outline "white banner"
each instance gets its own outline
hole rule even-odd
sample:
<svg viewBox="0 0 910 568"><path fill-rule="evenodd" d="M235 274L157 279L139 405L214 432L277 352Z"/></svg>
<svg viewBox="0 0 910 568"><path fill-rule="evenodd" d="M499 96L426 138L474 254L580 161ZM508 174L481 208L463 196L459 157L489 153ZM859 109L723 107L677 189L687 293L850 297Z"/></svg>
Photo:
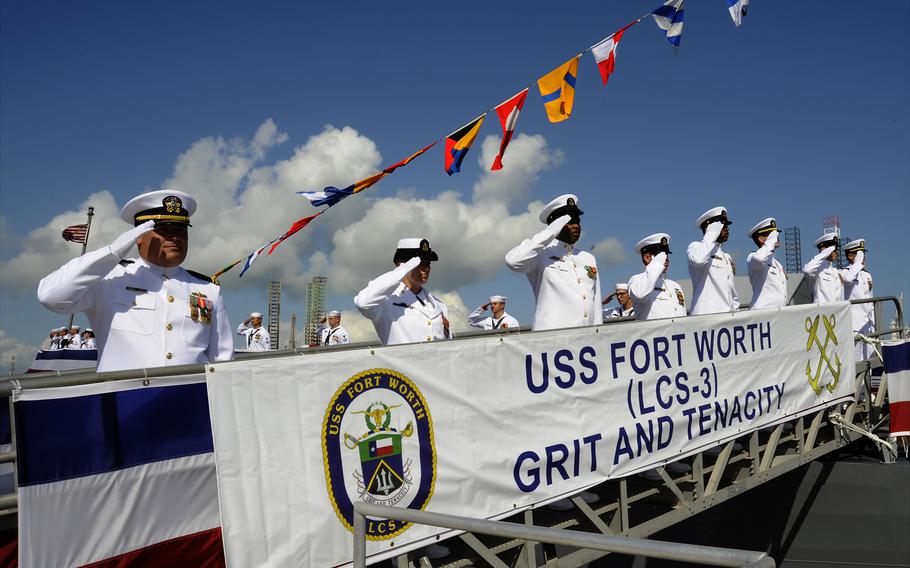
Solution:
<svg viewBox="0 0 910 568"><path fill-rule="evenodd" d="M215 364L207 374L226 556L229 566L295 565L332 566L351 562L351 504L359 500L481 518L498 518L572 493L607 479L633 474L690 455L753 430L847 399L853 396L854 352L848 302L824 306L805 306L521 334L493 335L452 341ZM432 542L441 529L368 518L368 553L374 561Z"/></svg>

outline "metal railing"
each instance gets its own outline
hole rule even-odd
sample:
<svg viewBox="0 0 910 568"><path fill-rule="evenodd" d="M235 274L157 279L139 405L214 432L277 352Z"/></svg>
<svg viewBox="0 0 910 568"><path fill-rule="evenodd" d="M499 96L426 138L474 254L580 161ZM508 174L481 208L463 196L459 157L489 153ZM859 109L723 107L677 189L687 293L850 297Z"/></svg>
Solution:
<svg viewBox="0 0 910 568"><path fill-rule="evenodd" d="M576 548L717 566L736 567L774 568L777 564L766 552L750 551L607 535L562 529L533 526L501 521L494 521L359 502L354 504L353 529L353 568L366 568L366 516L383 519L389 519L503 538L519 539L528 542L562 545Z"/></svg>

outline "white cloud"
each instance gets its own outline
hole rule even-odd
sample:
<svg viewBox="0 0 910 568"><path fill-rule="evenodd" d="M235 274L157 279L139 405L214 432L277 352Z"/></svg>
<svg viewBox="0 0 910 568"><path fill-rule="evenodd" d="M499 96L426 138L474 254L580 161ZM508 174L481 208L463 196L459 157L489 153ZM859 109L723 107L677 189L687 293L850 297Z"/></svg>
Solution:
<svg viewBox="0 0 910 568"><path fill-rule="evenodd" d="M32 345L28 345L19 339L10 335L4 330L0 329L0 370L4 376L9 373L12 358L15 357L15 373L24 373L29 367L33 361L38 350L38 346Z"/></svg>
<svg viewBox="0 0 910 568"><path fill-rule="evenodd" d="M610 237L597 242L591 246L591 251L598 260L598 267L601 272L620 265L627 261L628 256L624 246L620 240L614 237Z"/></svg>
<svg viewBox="0 0 910 568"><path fill-rule="evenodd" d="M511 140L503 159L503 169L491 172L490 167L499 150L501 140L500 136L487 136L483 141L478 163L483 171L474 186L473 199L476 203L492 201L505 204L508 209L517 204L527 203L532 188L541 172L560 166L565 159L562 150L549 150L546 139L541 135L527 135L522 133Z"/></svg>

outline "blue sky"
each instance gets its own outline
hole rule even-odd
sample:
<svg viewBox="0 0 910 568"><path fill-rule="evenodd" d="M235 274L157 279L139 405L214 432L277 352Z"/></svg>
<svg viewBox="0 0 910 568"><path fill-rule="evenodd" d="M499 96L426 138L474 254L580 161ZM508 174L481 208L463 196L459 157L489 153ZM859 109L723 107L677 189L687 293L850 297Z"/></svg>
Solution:
<svg viewBox="0 0 910 568"><path fill-rule="evenodd" d="M78 252L78 246L51 239L64 225L79 222L89 201L108 215L90 244L101 247L124 229L113 213L135 193L171 182L201 198L188 267L211 272L277 235L293 220L315 211L292 192L346 185L450 132L659 3L652 1L501 4L463 2L455 9L424 3L190 3L36 2L10 1L0 3L0 337L6 354L36 345L62 318L44 310L33 298L38 278ZM870 269L879 294L910 292L910 228L910 3L754 1L742 27L734 28L722 0L689 2L680 52L674 52L650 18L630 29L620 43L616 72L604 88L590 55L581 58L573 117L561 124L549 124L533 86L516 130L526 136L506 153L503 175L490 175L478 162L484 141L495 151L500 129L494 114L488 118L459 175L445 176L440 146L362 194L342 202L239 279L234 271L222 280L233 323L252 310L264 311L266 281L279 278L285 285L284 317L303 312L305 283L313 274L330 274L332 307L352 311L351 295L389 263L396 239L422 233L443 257L430 280L432 290L455 294L470 309L493 292L510 296L509 310L526 323L533 313L531 292L523 276L509 273L495 257L538 228L528 204L573 191L585 211L582 244L595 246L605 288L641 269L631 248L642 236L662 230L671 233L677 252L698 235L693 222L708 207L725 204L735 224L728 249L742 265L751 245L743 232L767 215L802 229L804 262L825 216L840 215L844 234L868 239ZM676 255L670 277L688 278L683 255Z"/></svg>

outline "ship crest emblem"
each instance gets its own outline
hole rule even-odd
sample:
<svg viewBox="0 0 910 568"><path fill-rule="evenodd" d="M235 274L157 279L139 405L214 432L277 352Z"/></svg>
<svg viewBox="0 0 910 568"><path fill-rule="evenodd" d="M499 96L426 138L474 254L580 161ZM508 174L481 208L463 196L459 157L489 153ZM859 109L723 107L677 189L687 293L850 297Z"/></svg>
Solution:
<svg viewBox="0 0 910 568"><path fill-rule="evenodd" d="M828 353L828 345L833 342L835 348L839 343L834 329L836 320L834 313L829 317L823 314L814 316L816 318L807 317L805 321L805 329L808 335L806 351L811 354L806 366L806 373L809 384L816 395L821 395L823 388L833 393L839 382L842 370L842 365L838 355L835 350L833 362ZM817 364L813 366L812 352L817 346L819 353ZM822 322L825 333L824 341L819 339L819 322ZM824 375L830 375L831 379L829 383L821 383Z"/></svg>
<svg viewBox="0 0 910 568"><path fill-rule="evenodd" d="M433 495L436 476L436 460L431 418L423 396L407 377L391 369L371 369L351 377L338 389L328 406L322 428L323 453L328 496L339 520L349 531L353 530L353 502L360 501L380 505L424 509ZM367 539L382 540L393 538L408 529L411 524L395 521L367 522Z"/></svg>

